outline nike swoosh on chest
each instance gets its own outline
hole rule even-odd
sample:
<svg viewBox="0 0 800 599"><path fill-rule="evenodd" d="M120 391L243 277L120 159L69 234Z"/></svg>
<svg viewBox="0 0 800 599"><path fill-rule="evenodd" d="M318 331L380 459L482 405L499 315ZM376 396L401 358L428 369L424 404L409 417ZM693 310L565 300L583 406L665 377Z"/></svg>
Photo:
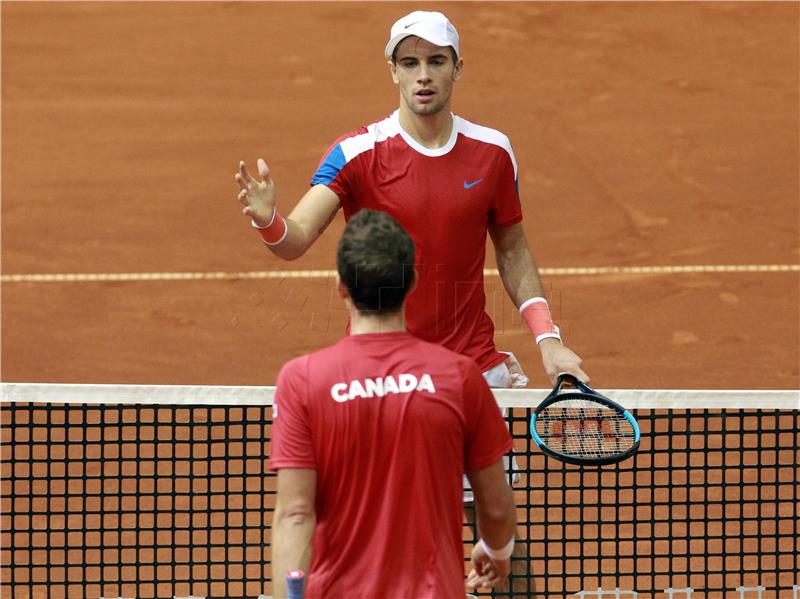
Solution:
<svg viewBox="0 0 800 599"><path fill-rule="evenodd" d="M464 189L470 189L481 183L483 180L483 178L482 178L472 181L464 180L463 185Z"/></svg>

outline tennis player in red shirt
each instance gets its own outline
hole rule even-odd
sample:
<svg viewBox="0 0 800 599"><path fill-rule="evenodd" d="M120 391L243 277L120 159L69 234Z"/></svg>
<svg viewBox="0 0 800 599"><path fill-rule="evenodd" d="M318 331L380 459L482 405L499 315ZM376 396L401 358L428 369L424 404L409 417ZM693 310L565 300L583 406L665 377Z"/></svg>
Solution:
<svg viewBox="0 0 800 599"><path fill-rule="evenodd" d="M388 117L339 137L328 149L311 179L311 186L285 220L277 210L277 190L264 160L258 160L259 180L250 174L243 161L235 176L243 211L273 254L290 261L303 255L342 208L346 220L364 207L390 213L407 231L416 245L419 282L407 305L408 331L474 359L492 387L526 386L527 380L514 357L497 350L493 342L494 326L486 311L483 274L487 234L494 244L498 269L506 291L531 329L545 369L552 382L561 371L588 382L580 357L562 343L558 327L554 324L523 227L517 162L508 137L495 129L475 124L451 112L451 94L464 69L458 32L448 18L440 12L414 11L394 23L384 53L393 82L399 89L399 108Z"/></svg>
<svg viewBox="0 0 800 599"><path fill-rule="evenodd" d="M385 213L363 209L349 220L337 250L338 289L351 314L351 334L334 345L288 362L278 376L269 469L277 471L277 495L272 538L272 563L276 597L285 597L284 573L299 569L307 572L305 596L311 599L464 599L465 589L462 538L462 477L465 471L474 489L480 541L472 551L473 569L466 579L467 587L495 586L509 573L516 519L512 492L506 481L501 458L512 449L511 439L494 397L473 360L408 334L405 324L404 301L414 282L414 243L398 223Z"/></svg>

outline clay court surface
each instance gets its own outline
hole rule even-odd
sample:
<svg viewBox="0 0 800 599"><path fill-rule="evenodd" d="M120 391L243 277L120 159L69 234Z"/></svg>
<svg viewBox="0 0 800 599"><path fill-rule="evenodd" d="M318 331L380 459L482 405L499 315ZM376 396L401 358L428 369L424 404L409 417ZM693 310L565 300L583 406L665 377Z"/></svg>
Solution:
<svg viewBox="0 0 800 599"><path fill-rule="evenodd" d="M328 276L342 222L341 215L305 257L288 264L269 255L240 213L233 176L239 160L266 159L273 171L285 215L301 196L320 157L336 137L394 111L398 99L381 55L392 20L418 6L398 3L2 3L2 382L271 385L286 360L336 341L344 332L345 314ZM454 112L509 134L518 159L526 229L565 340L581 354L597 388L800 389L800 207L798 117L800 3L558 3L431 3L424 8L445 10L461 31L466 73L455 89ZM530 335L521 324L496 275L486 277L488 309L496 320L498 347L516 352L536 387L548 386ZM494 268L490 244L486 267Z"/></svg>
<svg viewBox="0 0 800 599"><path fill-rule="evenodd" d="M34 382L270 385L284 361L334 341L343 334L345 313L325 276L283 277L279 271L332 269L341 215L306 256L291 264L269 256L239 211L233 177L238 161L264 157L274 172L284 213L289 213L326 148L339 135L385 116L397 106L397 96L381 54L391 23L413 5L385 3L2 3L2 377L4 382ZM466 65L454 97L454 112L509 134L519 162L526 229L565 338L600 388L800 388L798 336L798 3L436 3L460 28ZM538 388L547 385L536 350L495 275L486 277L489 307L498 324L497 344L519 356ZM248 273L274 270L271 278L226 277L189 280L59 280L64 273ZM50 283L10 275L57 274ZM764 265L750 272L725 272L737 265ZM597 268L584 274L565 274L557 268ZM708 272L681 272L684 266L713 266ZM602 269L647 266L641 273ZM486 267L494 267L490 245Z"/></svg>

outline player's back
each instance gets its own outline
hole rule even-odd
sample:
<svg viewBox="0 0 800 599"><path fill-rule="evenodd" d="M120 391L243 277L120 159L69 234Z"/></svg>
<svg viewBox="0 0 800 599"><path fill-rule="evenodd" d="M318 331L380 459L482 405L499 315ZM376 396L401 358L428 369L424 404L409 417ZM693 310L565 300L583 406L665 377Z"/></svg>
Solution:
<svg viewBox="0 0 800 599"><path fill-rule="evenodd" d="M309 597L394 598L413 599L463 597L463 551L461 542L462 476L471 428L488 391L475 364L469 359L404 333L380 333L349 336L335 345L289 363L279 377L278 404L282 416L291 401L293 409L303 405L317 473L317 525L307 591Z"/></svg>

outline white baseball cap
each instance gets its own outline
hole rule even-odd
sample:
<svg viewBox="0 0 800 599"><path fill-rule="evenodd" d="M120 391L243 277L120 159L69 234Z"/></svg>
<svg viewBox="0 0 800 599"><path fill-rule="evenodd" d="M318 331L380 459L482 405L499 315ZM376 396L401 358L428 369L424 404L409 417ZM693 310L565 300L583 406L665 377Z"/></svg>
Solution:
<svg viewBox="0 0 800 599"><path fill-rule="evenodd" d="M409 36L417 36L437 46L452 46L459 57L459 36L457 30L444 14L439 12L419 11L414 11L395 22L391 29L390 39L385 49L385 57L390 60L395 49L402 40Z"/></svg>

